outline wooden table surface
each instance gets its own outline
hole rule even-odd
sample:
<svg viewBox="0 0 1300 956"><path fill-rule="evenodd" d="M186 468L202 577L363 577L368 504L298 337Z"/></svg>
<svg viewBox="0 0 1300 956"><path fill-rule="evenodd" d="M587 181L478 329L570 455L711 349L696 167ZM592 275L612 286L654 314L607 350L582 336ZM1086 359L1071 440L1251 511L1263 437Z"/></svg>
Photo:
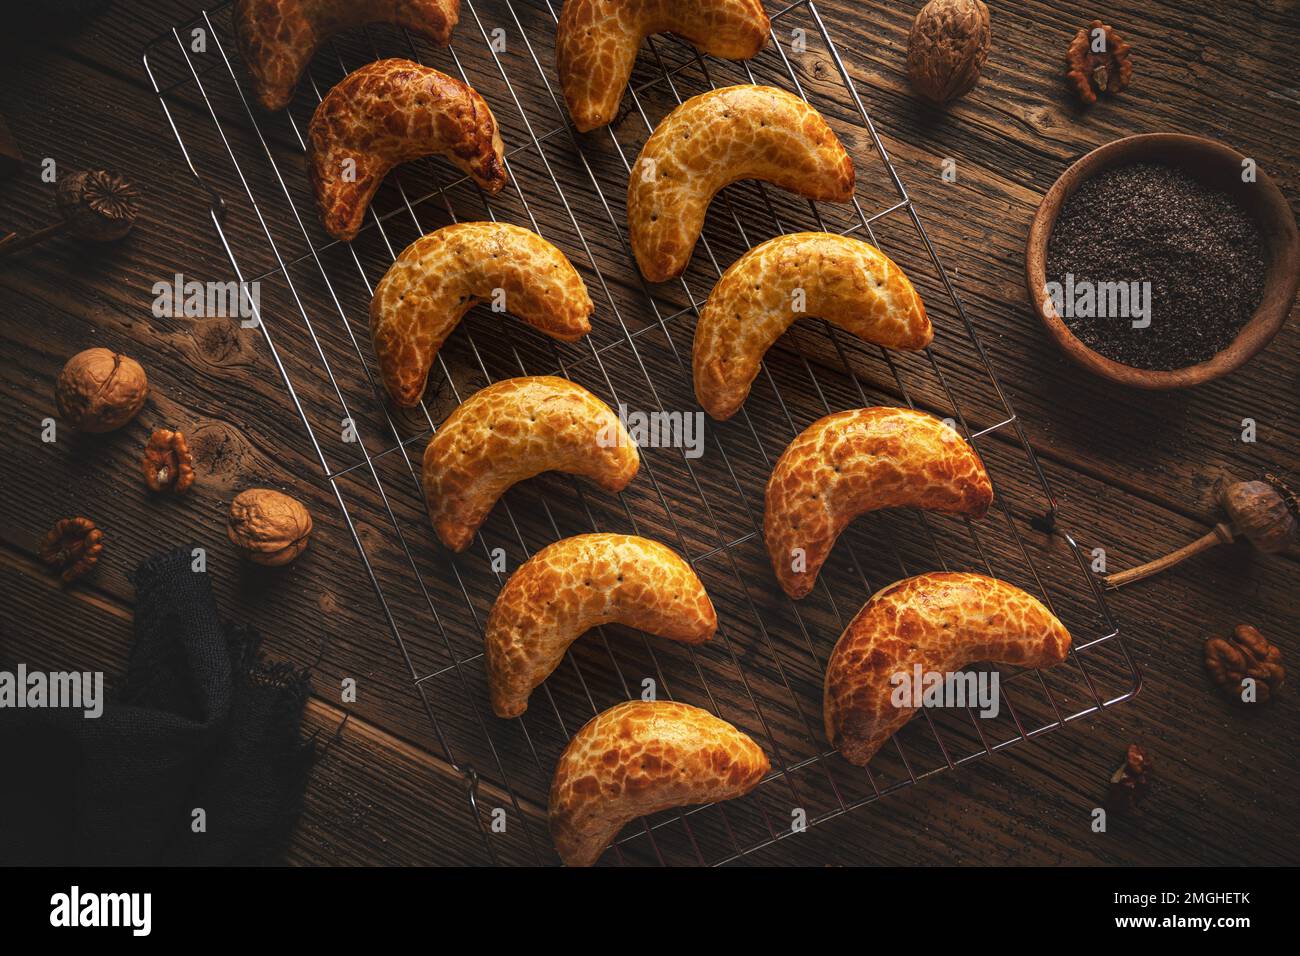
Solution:
<svg viewBox="0 0 1300 956"><path fill-rule="evenodd" d="M456 57L420 46L429 64L464 69L497 110L517 180L493 211L526 225L531 212L571 254L597 298L596 356L477 314L452 338L425 416L388 416L366 381L365 298L395 246L480 205L469 188L430 189L449 169L430 160L411 165L376 201L388 217L349 247L330 244L310 217L296 139L318 94L305 82L287 117L259 118L259 141L222 57L243 77L222 9L192 77L169 34L150 59L196 166L227 203L226 233L246 278L261 277L262 314L321 448L312 447L261 332L226 317L155 317L154 282L234 278L209 215L209 199L186 169L140 57L152 37L195 16L196 0L117 3L79 31L9 35L1 109L26 156L20 174L0 183L0 227L24 231L52 220L53 189L39 179L46 156L62 171L109 165L147 192L146 217L129 239L106 249L57 240L0 266L4 346L0 393L6 430L0 502L0 662L120 672L131 639L133 567L152 550L191 540L206 546L221 612L260 627L270 655L316 668L307 724L333 740L316 768L289 860L304 864L465 864L555 861L539 817L547 773L567 730L622 694L610 657L629 675L656 674L676 692L755 730L742 672L788 765L815 744L805 732L818 674L806 664L781 666L804 620L813 661L823 656L871 584L937 563L993 569L1028 587L1031 559L1080 637L1105 630L1065 541L1028 523L1045 506L1011 427L999 427L978 442L1015 519L990 518L981 555L964 524L875 515L846 537L827 572L830 588L792 618L749 531L768 464L792 433L829 408L901 400L900 381L919 405L950 415L949 384L973 430L998 425L998 400L904 217L892 214L873 223L880 241L914 277L935 314L943 384L922 360L899 359L899 378L869 349L847 354L814 325L785 337L751 400L749 424L727 423L689 474L678 451L656 448L625 502L551 475L511 492L484 530L511 566L562 531L638 528L690 552L720 607L727 644L694 658L615 630L585 639L522 723L491 729L496 755L485 747L476 624L499 587L480 548L451 561L434 546L412 479L427 430L487 376L570 369L577 380L637 407L692 408L689 381L672 349L689 348L691 314L679 288L645 295L614 230L622 209L604 210L565 130L534 143L561 123L544 81L552 76L551 12L541 0L478 1L457 30ZM958 290L1059 502L1059 525L1121 569L1197 537L1217 516L1209 488L1216 474L1300 473L1300 333L1293 321L1261 356L1228 379L1174 395L1119 390L1067 364L1028 310L1022 279L1024 238L1037 201L1069 162L1097 145L1133 132L1176 131L1219 137L1259 163L1294 204L1300 184L1299 4L1278 0L1248 4L992 2L993 47L979 87L944 112L920 104L903 75L907 34L918 4L822 0L819 9ZM1203 640L1250 621L1296 660L1297 551L1265 557L1236 544L1109 597L1144 684L1138 697L904 788L745 857L762 864L1294 864L1300 861L1296 692L1250 712L1222 701L1203 671ZM40 440L58 368L89 346L114 347L146 365L154 391L143 413L119 433ZM223 517L232 495L251 485L283 487L310 505L317 529L305 557L278 573L242 566L224 540ZM890 205L890 186L804 8L776 21L783 42L804 27L807 51L788 51L797 75L853 151L868 215ZM1085 112L1072 105L1058 67L1073 32L1095 16L1115 25L1134 47L1132 89ZM36 542L55 518L81 512L98 520L109 542L97 573L64 589L35 560ZM136 460L150 429L166 425L186 431L197 457L198 484L186 498L156 501L142 488ZM1144 814L1093 833L1092 812L1131 741L1156 755L1156 784ZM861 792L864 779L833 758L763 787L764 824L787 830L793 790L811 816L826 811L828 778ZM737 220L751 243L772 233L771 212L742 185L710 217L720 264L738 254ZM380 28L319 55L312 72L320 90L375 53L411 54L398 35ZM583 140L594 178L607 185L621 176L615 140L635 150L646 130L635 111L609 136ZM477 799L485 828L501 806L507 832L480 835L447 751L481 773ZM1095 647L1100 694L1122 696L1127 672L1114 640ZM344 501L412 660L402 659L334 492ZM677 43L656 43L684 96L708 83ZM671 863L697 859L671 814L653 841ZM906 730L916 770L943 763L921 718ZM703 857L727 856L716 809L697 815ZM482 37L500 25L517 102L503 86ZM218 115L268 229L263 231L207 110ZM697 252L687 288L706 295L713 267ZM642 93L652 118L671 105L663 83ZM944 724L957 754L979 748L968 730ZM771 49L755 64L758 79L785 77ZM439 740L411 680L413 668L445 735ZM797 227L808 208L777 201L776 217ZM1053 687L1068 706L1089 704L1076 682ZM626 844L628 860L655 859L644 834ZM901 762L882 754L880 779L897 781ZM748 827L755 811L739 806L725 822ZM1024 722L1042 717L1042 695L1024 704ZM342 418L354 418L361 443L344 441ZM646 47L635 81L657 75ZM716 479L724 446L736 476ZM711 63L715 83L745 78ZM356 702L340 699L345 679L357 680ZM598 296L593 262L610 281ZM717 513L701 515L700 490Z"/></svg>

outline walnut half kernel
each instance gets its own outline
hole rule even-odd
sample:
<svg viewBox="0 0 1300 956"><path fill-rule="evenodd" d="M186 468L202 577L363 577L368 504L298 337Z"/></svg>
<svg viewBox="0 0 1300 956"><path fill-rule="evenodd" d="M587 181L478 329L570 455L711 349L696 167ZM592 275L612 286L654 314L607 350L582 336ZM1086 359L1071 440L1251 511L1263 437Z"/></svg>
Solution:
<svg viewBox="0 0 1300 956"><path fill-rule="evenodd" d="M159 429L154 432L145 448L141 466L145 482L151 491L162 492L183 493L191 487L194 481L193 459L184 436L181 432L164 429Z"/></svg>
<svg viewBox="0 0 1300 956"><path fill-rule="evenodd" d="M232 501L228 518L228 537L246 558L254 563L266 566L279 566L291 562L306 549L313 524L309 510L294 498L272 489L256 488L243 491Z"/></svg>
<svg viewBox="0 0 1300 956"><path fill-rule="evenodd" d="M83 516L58 520L41 541L39 556L52 572L59 574L64 584L69 584L89 572L97 563L103 548L103 535L92 520Z"/></svg>
<svg viewBox="0 0 1300 956"><path fill-rule="evenodd" d="M1088 28L1081 28L1069 46L1067 53L1067 78L1081 101L1086 105L1095 104L1099 94L1115 95L1130 86L1133 71L1130 46L1113 28L1099 20L1093 20Z"/></svg>
<svg viewBox="0 0 1300 956"><path fill-rule="evenodd" d="M1239 703L1266 702L1275 696L1284 683L1285 671L1281 650L1267 640L1257 628L1241 623L1228 638L1212 637L1205 644L1205 663L1212 679L1230 699ZM1253 681L1252 685L1245 685L1247 678ZM1254 689L1252 694L1247 693L1248 686Z"/></svg>

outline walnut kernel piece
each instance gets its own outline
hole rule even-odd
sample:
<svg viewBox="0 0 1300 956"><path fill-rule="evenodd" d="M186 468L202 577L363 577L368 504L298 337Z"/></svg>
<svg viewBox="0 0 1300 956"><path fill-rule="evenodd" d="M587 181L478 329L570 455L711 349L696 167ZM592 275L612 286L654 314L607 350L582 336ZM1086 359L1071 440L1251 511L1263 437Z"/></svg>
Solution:
<svg viewBox="0 0 1300 956"><path fill-rule="evenodd" d="M42 562L49 566L52 572L60 574L63 583L68 584L90 571L96 565L103 547L103 534L89 518L79 517L59 519L43 538L39 552Z"/></svg>
<svg viewBox="0 0 1300 956"><path fill-rule="evenodd" d="M1137 745L1133 744L1128 747L1125 762L1110 778L1106 805L1108 810L1119 815L1127 815L1139 809L1139 805L1146 799L1150 789L1149 775L1154 763L1153 759Z"/></svg>
<svg viewBox="0 0 1300 956"><path fill-rule="evenodd" d="M193 459L184 436L181 432L164 429L159 429L154 432L145 448L142 460L142 470L145 482L151 491L158 492L166 491L179 494L189 489L194 482Z"/></svg>
<svg viewBox="0 0 1300 956"><path fill-rule="evenodd" d="M1099 93L1114 95L1130 86L1133 71L1130 46L1113 28L1099 20L1093 20L1088 28L1081 28L1069 46L1067 54L1067 78L1084 104L1090 105L1096 102ZM1102 30L1103 40L1101 50L1094 50L1093 33Z"/></svg>
<svg viewBox="0 0 1300 956"><path fill-rule="evenodd" d="M312 528L311 515L305 507L292 497L271 489L256 488L243 491L232 501L228 518L228 537L248 560L266 566L279 566L291 562L306 549Z"/></svg>
<svg viewBox="0 0 1300 956"><path fill-rule="evenodd" d="M1212 637L1205 643L1205 663L1212 679L1230 699L1238 703L1249 703L1244 698L1243 681L1249 677L1255 681L1255 702L1264 703L1273 698L1284 683L1285 671L1281 650L1273 645L1253 625L1239 624L1229 638Z"/></svg>
<svg viewBox="0 0 1300 956"><path fill-rule="evenodd" d="M982 0L931 0L919 12L912 26L908 43L907 72L914 89L930 101L941 105L966 93L977 84L991 45L990 13Z"/></svg>
<svg viewBox="0 0 1300 956"><path fill-rule="evenodd" d="M135 360L105 348L91 348L74 355L63 368L56 382L56 400L60 416L79 429L94 433L108 432L123 426L138 413L148 396L149 388L145 371Z"/></svg>

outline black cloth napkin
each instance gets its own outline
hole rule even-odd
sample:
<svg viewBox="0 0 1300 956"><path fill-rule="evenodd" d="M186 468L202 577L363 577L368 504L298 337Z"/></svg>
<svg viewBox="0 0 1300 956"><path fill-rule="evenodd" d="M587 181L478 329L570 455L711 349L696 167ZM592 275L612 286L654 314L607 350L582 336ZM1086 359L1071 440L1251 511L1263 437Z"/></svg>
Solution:
<svg viewBox="0 0 1300 956"><path fill-rule="evenodd" d="M265 662L258 653L257 633L220 622L207 573L192 571L190 547L146 559L136 571L135 640L117 699L105 704L101 717L88 720L80 710L0 708L0 865L239 865L272 863L278 859L295 824L314 753L314 743L301 739L300 724L308 688L307 671ZM205 828L196 833L194 810L203 810Z"/></svg>

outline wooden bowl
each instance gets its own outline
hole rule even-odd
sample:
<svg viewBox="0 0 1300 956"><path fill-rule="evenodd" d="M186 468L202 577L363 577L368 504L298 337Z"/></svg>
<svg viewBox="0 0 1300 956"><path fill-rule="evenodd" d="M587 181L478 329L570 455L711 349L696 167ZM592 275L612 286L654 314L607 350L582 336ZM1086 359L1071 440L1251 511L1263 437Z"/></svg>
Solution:
<svg viewBox="0 0 1300 956"><path fill-rule="evenodd" d="M1191 135L1159 133L1125 137L1091 151L1067 169L1044 196L1030 227L1026 252L1026 281L1030 302L1051 336L1074 361L1098 375L1124 385L1157 390L1178 389L1207 382L1235 370L1261 351L1285 324L1300 284L1300 241L1294 215L1285 197L1263 170L1256 169L1256 183L1242 182L1244 156L1218 141ZM1050 305L1046 290L1045 262L1049 237L1065 200L1086 180L1105 170L1141 162L1152 162L1177 167L1207 185L1228 192L1255 221L1262 236L1267 267L1263 297L1252 317L1227 347L1204 362L1174 370L1148 370L1129 366L1102 356L1076 338Z"/></svg>

